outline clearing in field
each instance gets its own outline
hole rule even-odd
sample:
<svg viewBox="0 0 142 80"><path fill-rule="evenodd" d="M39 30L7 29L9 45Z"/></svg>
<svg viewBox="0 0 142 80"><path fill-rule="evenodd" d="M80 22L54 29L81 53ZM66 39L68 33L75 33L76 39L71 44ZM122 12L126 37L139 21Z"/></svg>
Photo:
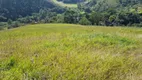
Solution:
<svg viewBox="0 0 142 80"><path fill-rule="evenodd" d="M85 79L92 80L142 80L142 37L139 36L142 35L142 28L135 28L113 27L104 27L86 26L67 24L38 24L36 25L29 25L21 27L15 29L0 31L0 80L19 80L24 79L22 80L28 79L28 80L32 79L43 80L41 79L58 80L82 80L80 79L87 80Z"/></svg>
<svg viewBox="0 0 142 80"><path fill-rule="evenodd" d="M64 7L77 8L77 4L68 4L61 2L60 2L56 0L51 0L52 2L60 6Z"/></svg>

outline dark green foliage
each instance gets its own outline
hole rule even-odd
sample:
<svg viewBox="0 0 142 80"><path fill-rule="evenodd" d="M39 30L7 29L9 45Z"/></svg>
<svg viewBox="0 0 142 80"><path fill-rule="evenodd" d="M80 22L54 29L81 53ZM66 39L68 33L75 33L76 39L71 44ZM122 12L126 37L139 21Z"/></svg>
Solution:
<svg viewBox="0 0 142 80"><path fill-rule="evenodd" d="M10 18L7 23L9 24L7 25L11 25L12 24L12 20Z"/></svg>
<svg viewBox="0 0 142 80"><path fill-rule="evenodd" d="M14 21L16 22L13 22L12 27L14 28L19 27L20 23L18 21Z"/></svg>
<svg viewBox="0 0 142 80"><path fill-rule="evenodd" d="M67 10L64 14L64 19L65 23L78 23L80 18L80 15L78 11L72 10Z"/></svg>
<svg viewBox="0 0 142 80"><path fill-rule="evenodd" d="M39 12L40 9L45 9L43 8L50 9L54 9L56 6L49 1L47 0L0 0L1 1L0 4L0 21L7 21L9 18L13 20L16 20L16 18L23 17L27 16L28 15L32 15L30 14L35 13Z"/></svg>
<svg viewBox="0 0 142 80"><path fill-rule="evenodd" d="M3 62L3 65L0 65L1 70L9 70L13 67L15 66L16 62L15 58L12 57L7 60L8 61ZM2 63L2 62L1 61L1 63Z"/></svg>
<svg viewBox="0 0 142 80"><path fill-rule="evenodd" d="M85 2L79 4L84 5L80 7L83 7L83 9L89 9L102 12L108 10L110 8L120 9L124 9L126 6L127 8L130 7L139 6L137 5L142 3L142 0L92 0Z"/></svg>
<svg viewBox="0 0 142 80"><path fill-rule="evenodd" d="M85 16L83 17L82 18L79 22L79 24L84 25L90 25L91 23Z"/></svg>
<svg viewBox="0 0 142 80"><path fill-rule="evenodd" d="M7 27L7 23L5 22L0 22L0 30L2 30Z"/></svg>
<svg viewBox="0 0 142 80"><path fill-rule="evenodd" d="M6 67L8 69L12 68L15 64L15 60L12 58L7 62Z"/></svg>
<svg viewBox="0 0 142 80"><path fill-rule="evenodd" d="M8 23L8 28L14 28L19 26L22 24L28 24L33 23L31 24L42 23L64 23L79 24L77 23L84 25L93 25L112 26L136 26L141 27L142 17L141 11L142 9L142 5L141 7L142 1L140 0L57 0L66 3L76 3L78 4L78 8L69 8L59 7L59 5L54 4L50 1L44 0L12 0L1 0L0 11L0 22L7 22L7 24L3 25L1 25L1 29L3 29Z"/></svg>
<svg viewBox="0 0 142 80"><path fill-rule="evenodd" d="M100 24L98 23L102 20L102 16L101 13L93 12L91 13L89 18L92 24L95 25L93 24L98 25Z"/></svg>
<svg viewBox="0 0 142 80"><path fill-rule="evenodd" d="M19 27L20 26L20 22L16 21L12 22L12 23L8 25L8 29L15 28Z"/></svg>

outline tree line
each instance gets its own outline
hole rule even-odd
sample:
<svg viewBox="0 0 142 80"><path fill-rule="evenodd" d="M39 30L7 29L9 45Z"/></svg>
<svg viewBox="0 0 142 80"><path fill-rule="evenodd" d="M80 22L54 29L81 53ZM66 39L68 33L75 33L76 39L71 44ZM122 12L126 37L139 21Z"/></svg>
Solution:
<svg viewBox="0 0 142 80"><path fill-rule="evenodd" d="M92 25L111 26L133 26L142 27L142 14L141 10L142 8L137 5L121 7L108 7L108 9L96 10L97 6L97 5L95 7L95 9L91 7L91 4L97 4L99 3L96 3L96 0L92 0L91 2L84 4L87 6L82 7L82 3L78 4L78 8L74 9L75 8L68 8L60 7L57 5L51 3L53 2L42 0L1 0L0 11L0 29L3 29L3 27L9 28L13 28L18 27L22 25L28 24L45 23L66 23L75 24L88 25ZM90 8L87 7L90 6Z"/></svg>

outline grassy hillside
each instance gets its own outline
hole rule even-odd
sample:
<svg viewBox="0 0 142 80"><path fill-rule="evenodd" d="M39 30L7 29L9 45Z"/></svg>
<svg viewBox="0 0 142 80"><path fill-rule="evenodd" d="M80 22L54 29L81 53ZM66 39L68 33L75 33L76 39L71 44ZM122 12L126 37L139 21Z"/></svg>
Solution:
<svg viewBox="0 0 142 80"><path fill-rule="evenodd" d="M87 80L85 79L92 80L141 80L142 78L142 28L107 27L83 26L79 25L63 24L38 24L36 25L29 25L9 30L5 30L0 32L0 80L16 80L35 79L42 80L40 79L59 80Z"/></svg>
<svg viewBox="0 0 142 80"><path fill-rule="evenodd" d="M77 8L77 4L68 4L61 2L60 2L56 0L51 0L52 2L60 6L64 7Z"/></svg>

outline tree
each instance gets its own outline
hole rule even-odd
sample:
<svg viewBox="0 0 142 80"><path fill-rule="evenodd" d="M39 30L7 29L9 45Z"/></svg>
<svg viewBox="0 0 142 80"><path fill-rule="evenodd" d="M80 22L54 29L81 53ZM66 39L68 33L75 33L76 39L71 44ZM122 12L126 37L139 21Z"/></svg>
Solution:
<svg viewBox="0 0 142 80"><path fill-rule="evenodd" d="M33 12L34 13L38 13L40 9L44 9L44 8L48 9L52 9L56 7L56 5L55 5L51 2L48 0L0 0L0 21L7 21L8 19L17 20L15 19L19 18L19 16L25 17L26 16L31 16Z"/></svg>
<svg viewBox="0 0 142 80"><path fill-rule="evenodd" d="M14 28L21 26L19 25L21 24L17 21L16 21L12 23L11 27Z"/></svg>
<svg viewBox="0 0 142 80"><path fill-rule="evenodd" d="M59 23L63 23L64 21L64 16L62 14L58 14L56 17L56 19L57 21L55 22Z"/></svg>
<svg viewBox="0 0 142 80"><path fill-rule="evenodd" d="M7 23L9 24L7 25L11 25L12 24L12 20L10 18Z"/></svg>
<svg viewBox="0 0 142 80"><path fill-rule="evenodd" d="M85 16L84 17L83 16L79 22L79 24L84 25L90 25L91 23Z"/></svg>
<svg viewBox="0 0 142 80"><path fill-rule="evenodd" d="M103 18L101 14L101 13L96 12L92 12L90 15L90 18L89 19L93 25L95 25L93 24L99 25L99 23L102 19Z"/></svg>
<svg viewBox="0 0 142 80"><path fill-rule="evenodd" d="M67 10L64 14L64 21L67 23L78 23L80 18L80 16L79 12L72 10Z"/></svg>

